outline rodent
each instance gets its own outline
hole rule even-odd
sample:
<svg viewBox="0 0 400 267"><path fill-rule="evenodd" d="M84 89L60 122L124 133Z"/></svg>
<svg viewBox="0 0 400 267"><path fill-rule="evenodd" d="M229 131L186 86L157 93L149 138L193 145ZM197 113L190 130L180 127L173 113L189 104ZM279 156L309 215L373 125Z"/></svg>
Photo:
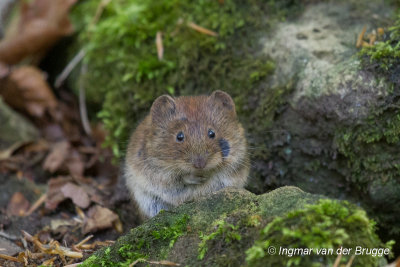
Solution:
<svg viewBox="0 0 400 267"><path fill-rule="evenodd" d="M221 189L230 186L242 188L246 183L250 167L244 130L237 117L234 101L227 93L217 90L209 95L172 97L168 95L162 95L153 102L150 112L138 126L131 136L127 149L125 164L125 177L127 186L144 219L155 216L161 209L168 210L182 203Z"/></svg>

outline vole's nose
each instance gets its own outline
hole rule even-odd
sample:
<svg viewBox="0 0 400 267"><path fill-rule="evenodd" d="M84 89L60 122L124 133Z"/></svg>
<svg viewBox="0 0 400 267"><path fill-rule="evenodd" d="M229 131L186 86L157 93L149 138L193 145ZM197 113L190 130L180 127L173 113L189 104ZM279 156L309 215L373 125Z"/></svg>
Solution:
<svg viewBox="0 0 400 267"><path fill-rule="evenodd" d="M193 166L198 169L202 169L206 166L207 162L207 158L205 156L199 155L198 156L194 156L193 159Z"/></svg>

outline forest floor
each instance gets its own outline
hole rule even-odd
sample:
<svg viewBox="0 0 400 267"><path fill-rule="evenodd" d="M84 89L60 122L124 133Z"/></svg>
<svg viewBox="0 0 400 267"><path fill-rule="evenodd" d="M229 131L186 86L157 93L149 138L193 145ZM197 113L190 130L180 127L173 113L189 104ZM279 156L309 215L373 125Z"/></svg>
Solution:
<svg viewBox="0 0 400 267"><path fill-rule="evenodd" d="M136 211L130 201L129 195L119 178L119 165L112 162L112 152L102 146L106 133L101 124L89 122L86 115L86 104L64 86L48 82L56 77L49 77L43 62L58 60L48 56L48 48L63 36L72 34L73 30L68 18L69 9L76 1L55 1L49 0L22 4L18 12L19 22L11 23L5 36L0 42L0 98L17 113L34 125L39 136L5 145L0 135L0 266L10 266L67 265L81 262L100 247L111 244L122 234L138 224ZM54 31L54 24L63 26ZM20 125L13 125L18 133ZM38 24L42 25L41 29L33 26Z"/></svg>

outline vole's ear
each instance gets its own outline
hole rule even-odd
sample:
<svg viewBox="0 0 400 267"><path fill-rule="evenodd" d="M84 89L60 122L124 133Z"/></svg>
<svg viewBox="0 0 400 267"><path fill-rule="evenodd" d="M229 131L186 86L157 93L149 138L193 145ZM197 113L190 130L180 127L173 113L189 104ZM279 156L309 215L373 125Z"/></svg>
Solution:
<svg viewBox="0 0 400 267"><path fill-rule="evenodd" d="M236 116L235 104L233 100L230 96L229 94L220 90L215 90L209 97L213 105L225 112L233 116Z"/></svg>
<svg viewBox="0 0 400 267"><path fill-rule="evenodd" d="M162 124L166 122L175 112L176 107L175 105L175 101L171 96L167 95L163 95L161 96L160 96L153 102L150 113L151 113L152 121L155 124Z"/></svg>

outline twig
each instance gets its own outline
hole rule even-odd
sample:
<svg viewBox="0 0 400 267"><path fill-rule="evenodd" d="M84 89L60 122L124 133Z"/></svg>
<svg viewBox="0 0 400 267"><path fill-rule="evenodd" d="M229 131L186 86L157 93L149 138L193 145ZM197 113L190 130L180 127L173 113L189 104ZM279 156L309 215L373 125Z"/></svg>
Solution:
<svg viewBox="0 0 400 267"><path fill-rule="evenodd" d="M90 125L87 114L86 104L85 97L85 90L83 78L86 75L87 71L87 64L82 64L81 69L79 85L79 101L80 113L82 124L84 130L87 135L91 136L92 133Z"/></svg>
<svg viewBox="0 0 400 267"><path fill-rule="evenodd" d="M55 88L59 88L61 86L72 71L79 63L82 60L85 55L85 51L82 49L77 53L64 69L60 75L58 75L55 81L55 85L54 83Z"/></svg>
<svg viewBox="0 0 400 267"><path fill-rule="evenodd" d="M140 258L136 260L129 265L129 267L132 267L136 265L137 263L142 262L146 262L146 260L144 258Z"/></svg>
<svg viewBox="0 0 400 267"><path fill-rule="evenodd" d="M191 28L199 32L207 35L213 36L215 37L219 35L215 32L207 29L196 24L192 22L190 22L186 25Z"/></svg>
<svg viewBox="0 0 400 267"><path fill-rule="evenodd" d="M355 257L355 255L352 255L349 261L346 265L345 267L351 267L353 261Z"/></svg>
<svg viewBox="0 0 400 267"><path fill-rule="evenodd" d="M47 194L43 194L30 208L24 215L25 216L29 216L45 202L47 197Z"/></svg>
<svg viewBox="0 0 400 267"><path fill-rule="evenodd" d="M342 254L338 254L336 259L332 267L338 267L340 263L342 256Z"/></svg>
<svg viewBox="0 0 400 267"><path fill-rule="evenodd" d="M101 1L96 10L95 16L94 17L91 22L89 26L90 27L96 24L100 18L105 8L111 1L112 0L104 0L102 1Z"/></svg>
<svg viewBox="0 0 400 267"><path fill-rule="evenodd" d="M152 264L160 265L169 266L180 266L180 264L165 260L161 260L163 261L146 261L147 263Z"/></svg>
<svg viewBox="0 0 400 267"><path fill-rule="evenodd" d="M93 235L90 235L88 236L77 244L74 246L78 248L89 241L92 237L93 239Z"/></svg>
<svg viewBox="0 0 400 267"><path fill-rule="evenodd" d="M81 210L78 206L75 206L75 209L78 216L83 220L85 220L85 215L83 211L82 212L82 208Z"/></svg>
<svg viewBox="0 0 400 267"><path fill-rule="evenodd" d="M60 75L56 78L55 84L55 88L59 88L63 83L72 71L79 63L83 58L85 56L85 52L82 48L73 58L64 69ZM96 12L92 20L88 26L88 28L90 28L97 23L101 16L103 12L105 7L112 1L110 0L105 0L101 1L96 10Z"/></svg>
<svg viewBox="0 0 400 267"><path fill-rule="evenodd" d="M133 267L135 265L140 262L145 262L151 264L157 265L172 266L180 266L180 264L165 260L157 261L149 261L143 258L140 258L130 264L129 267Z"/></svg>
<svg viewBox="0 0 400 267"><path fill-rule="evenodd" d="M4 254L0 254L0 258L7 260L10 260L11 261L23 263L24 261L21 260L15 257L9 256Z"/></svg>
<svg viewBox="0 0 400 267"><path fill-rule="evenodd" d="M52 257L54 258L51 258L42 262L42 265L47 266L53 266L54 264L55 259L56 261L56 257Z"/></svg>
<svg viewBox="0 0 400 267"><path fill-rule="evenodd" d="M156 35L156 45L157 49L158 59L161 60L163 59L164 48L163 47L162 32L160 31L158 31Z"/></svg>

